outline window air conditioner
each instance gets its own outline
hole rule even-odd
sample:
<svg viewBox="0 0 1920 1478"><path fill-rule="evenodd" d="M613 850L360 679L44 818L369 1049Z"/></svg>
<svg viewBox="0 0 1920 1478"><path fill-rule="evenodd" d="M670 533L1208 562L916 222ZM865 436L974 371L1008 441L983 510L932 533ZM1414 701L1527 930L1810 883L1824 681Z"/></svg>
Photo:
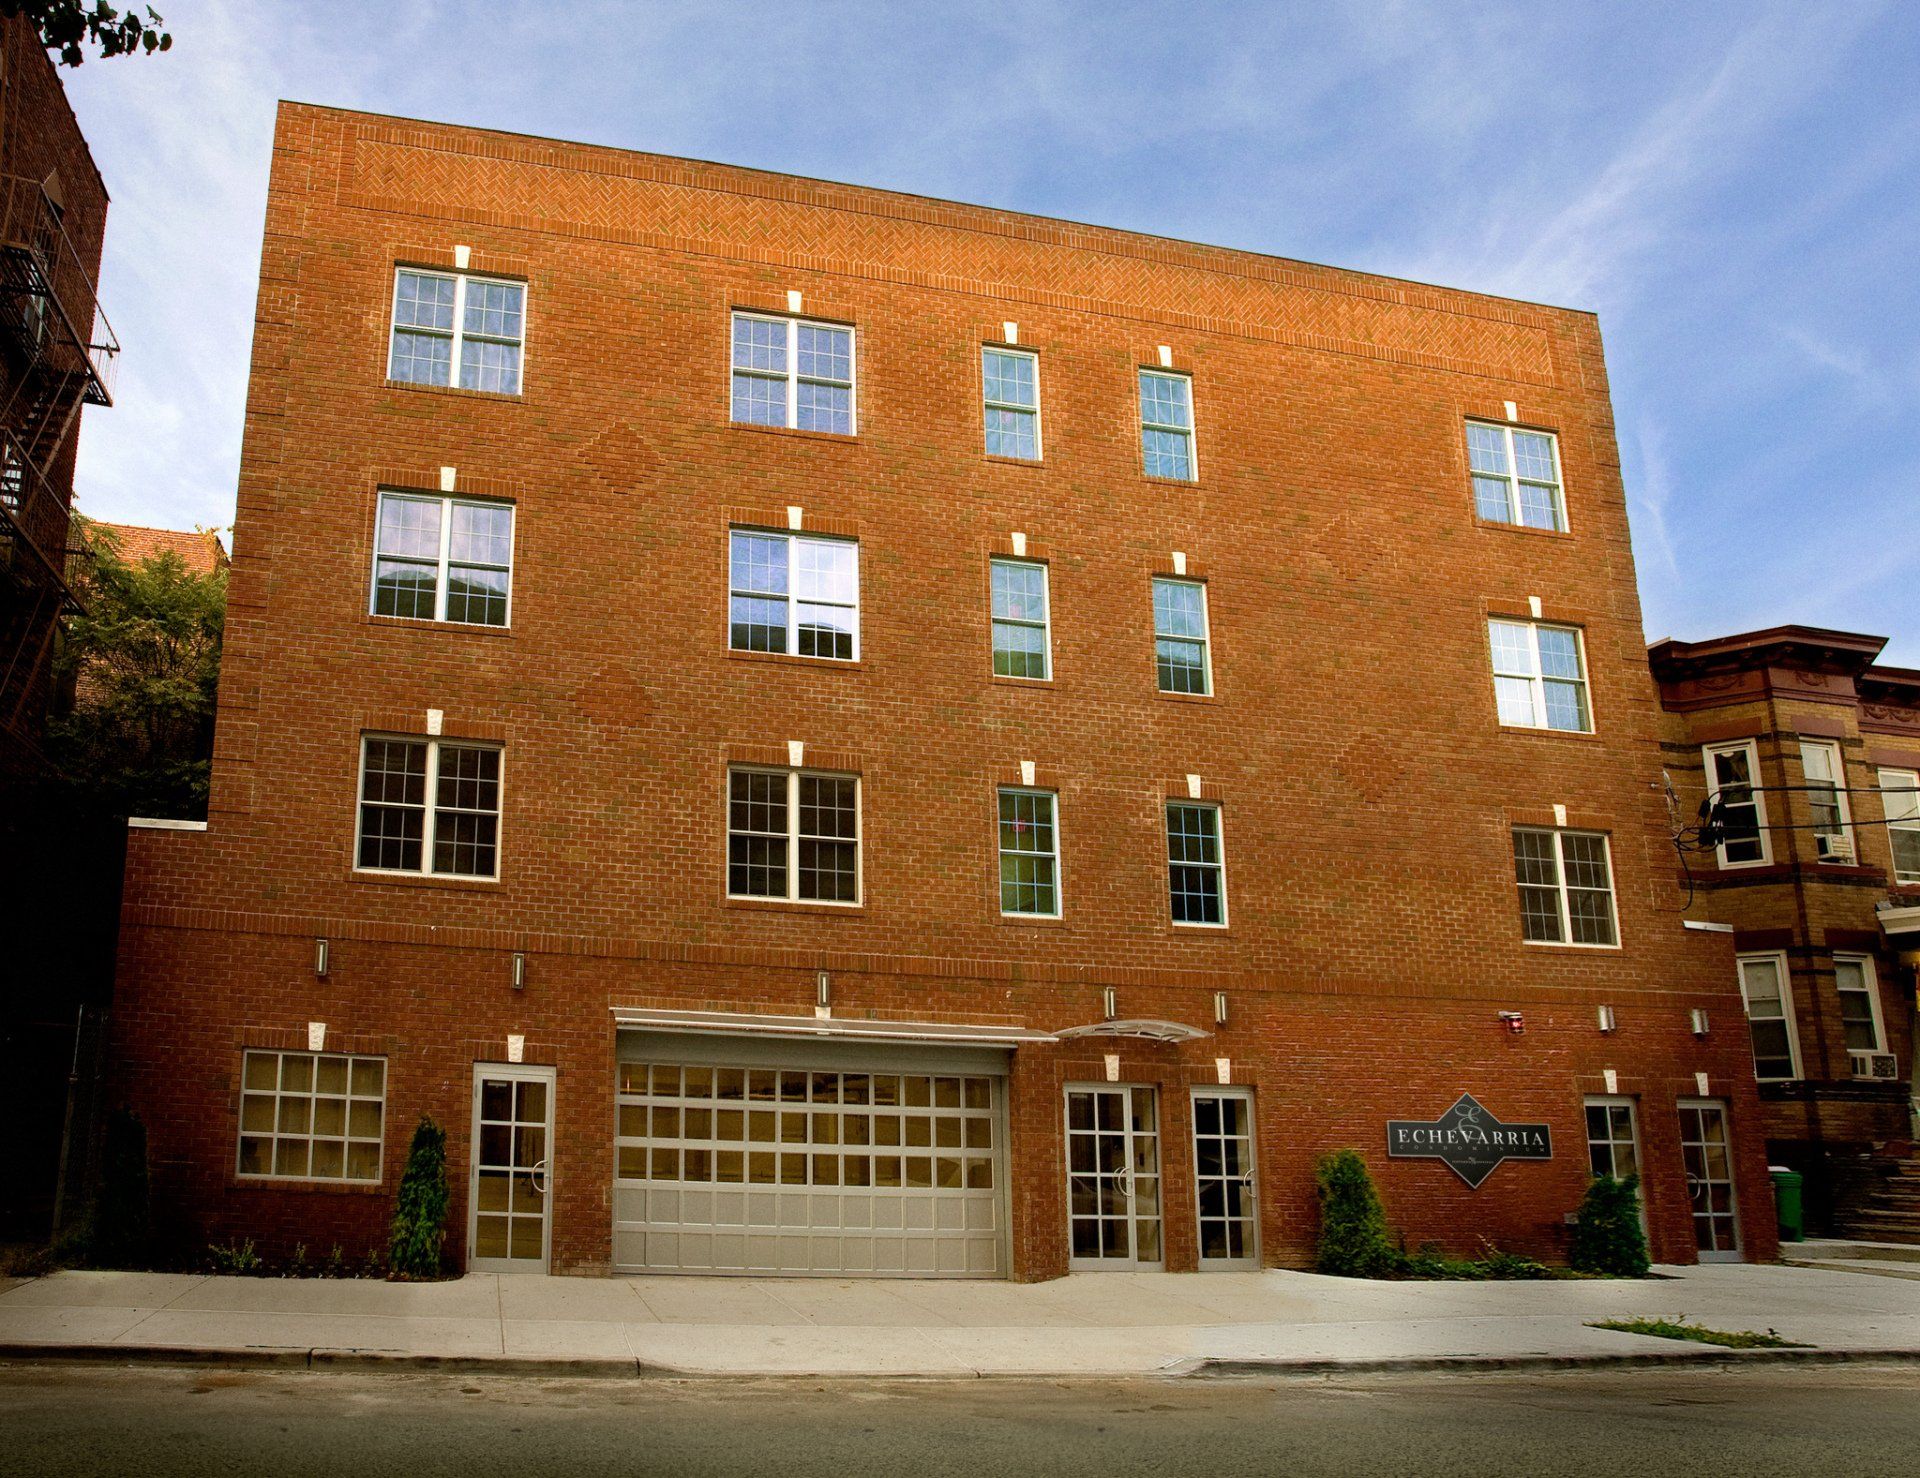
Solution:
<svg viewBox="0 0 1920 1478"><path fill-rule="evenodd" d="M1855 860L1852 839L1843 833L1816 833L1815 838L1817 855L1822 861L1851 863Z"/></svg>
<svg viewBox="0 0 1920 1478"><path fill-rule="evenodd" d="M1894 1054L1887 1052L1850 1052L1850 1058L1853 1075L1857 1078L1885 1081L1894 1081L1898 1077Z"/></svg>

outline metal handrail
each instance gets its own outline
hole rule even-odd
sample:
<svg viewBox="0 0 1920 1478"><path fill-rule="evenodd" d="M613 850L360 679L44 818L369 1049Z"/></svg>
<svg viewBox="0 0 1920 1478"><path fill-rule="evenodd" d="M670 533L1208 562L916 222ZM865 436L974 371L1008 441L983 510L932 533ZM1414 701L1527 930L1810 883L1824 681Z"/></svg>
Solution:
<svg viewBox="0 0 1920 1478"><path fill-rule="evenodd" d="M88 399L100 405L111 405L120 345L101 304L95 282L76 251L59 215L41 183L24 177L0 176L0 247L10 258L6 285L17 291L42 294L47 298L66 345L77 353L90 380Z"/></svg>
<svg viewBox="0 0 1920 1478"><path fill-rule="evenodd" d="M8 543L24 548L41 570L41 578L59 587L65 603L79 607L66 582L65 553L71 511L27 453L25 448L11 432L0 428L0 550Z"/></svg>

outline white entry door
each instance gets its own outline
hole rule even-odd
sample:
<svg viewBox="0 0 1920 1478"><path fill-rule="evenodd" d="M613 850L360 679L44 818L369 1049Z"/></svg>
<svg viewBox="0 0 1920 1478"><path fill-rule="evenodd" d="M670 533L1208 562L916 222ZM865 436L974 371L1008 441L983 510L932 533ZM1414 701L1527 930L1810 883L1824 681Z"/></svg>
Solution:
<svg viewBox="0 0 1920 1478"><path fill-rule="evenodd" d="M1069 1086L1066 1091L1067 1165L1070 1268L1077 1270L1159 1268L1163 1265L1157 1089L1133 1085Z"/></svg>
<svg viewBox="0 0 1920 1478"><path fill-rule="evenodd" d="M1251 1089L1235 1087L1194 1088L1192 1096L1199 1264L1202 1270L1246 1269L1259 1267L1257 1212L1258 1200Z"/></svg>
<svg viewBox="0 0 1920 1478"><path fill-rule="evenodd" d="M1726 1108L1720 1101L1698 1100L1680 1103L1683 1158L1700 1262L1741 1260L1738 1218Z"/></svg>
<svg viewBox="0 0 1920 1478"><path fill-rule="evenodd" d="M473 1272L548 1272L551 1235L551 1149L553 1137L555 1076L553 1067L478 1064L474 1076L468 1263Z"/></svg>

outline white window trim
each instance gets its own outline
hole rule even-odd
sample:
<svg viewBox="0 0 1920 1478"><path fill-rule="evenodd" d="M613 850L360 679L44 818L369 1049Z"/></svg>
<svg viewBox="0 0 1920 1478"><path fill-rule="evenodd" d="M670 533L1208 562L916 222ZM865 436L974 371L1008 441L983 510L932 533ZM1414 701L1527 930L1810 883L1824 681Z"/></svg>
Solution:
<svg viewBox="0 0 1920 1478"><path fill-rule="evenodd" d="M1888 834L1889 866L1896 881L1902 883L1920 883L1920 871L1901 872L1893 844L1893 833L1912 833L1920 836L1920 771L1891 767L1879 767L1876 777ZM1895 816L1896 807L1889 800L1897 796L1906 813L1903 818Z"/></svg>
<svg viewBox="0 0 1920 1478"><path fill-rule="evenodd" d="M1529 684L1533 715L1532 724L1518 725L1500 717L1497 682L1495 689L1497 723L1506 728L1522 728L1550 733L1592 734L1598 731L1583 628L1562 623L1537 621L1506 616L1488 616L1487 628L1491 671L1494 678L1525 679ZM1582 695L1586 721L1585 727L1571 730L1548 725L1545 695L1546 681L1539 642L1541 630L1567 631L1575 636L1580 675L1577 681ZM1493 645L1492 630L1495 623L1525 628L1528 632L1533 665L1531 674L1502 672L1498 665L1497 647ZM1554 678L1563 684L1568 679Z"/></svg>
<svg viewBox="0 0 1920 1478"><path fill-rule="evenodd" d="M427 493L407 489L381 487L376 498L372 557L369 575L368 611L383 620L433 623L492 630L512 629L514 570L519 525L517 504L507 500ZM381 509L389 498L440 504L441 510L434 615L428 618L379 614L376 609L378 599L377 580L382 552L380 548ZM506 619L498 625L451 620L447 617L453 508L457 505L507 508L510 515L509 547L507 564ZM501 568L462 560L464 566L489 569ZM425 563L408 556L387 556L410 563Z"/></svg>
<svg viewBox="0 0 1920 1478"><path fill-rule="evenodd" d="M1717 866L1723 870L1735 870L1772 865L1773 857L1765 796L1756 740L1741 739L1705 745L1702 750L1704 779L1709 803L1720 794L1720 788L1715 773L1714 760L1717 755L1744 750L1748 755L1751 793L1755 808L1755 821L1762 856L1755 860L1734 862L1727 859L1724 842L1716 847Z"/></svg>
<svg viewBox="0 0 1920 1478"><path fill-rule="evenodd" d="M861 775L806 767L793 768L750 764L729 764L726 770L727 781L722 794L722 826L726 844L722 850L723 881L728 899L752 902L851 909L865 906L864 784ZM786 880L788 889L784 898L767 894L734 893L731 888L730 842L732 835L730 810L732 777L743 772L785 776L787 784ZM800 803L799 786L802 776L852 781L854 786L854 832L856 897L851 900L801 898L798 893L799 883Z"/></svg>
<svg viewBox="0 0 1920 1478"><path fill-rule="evenodd" d="M1748 963L1771 962L1777 967L1782 1013L1786 1026L1791 1072L1790 1077L1761 1077L1755 1062L1755 1079L1759 1082L1789 1082L1802 1080L1803 1067L1788 958L1783 951L1741 953L1736 958L1736 973L1743 1004L1743 1014L1749 1026L1748 1055L1752 1060L1751 1013L1746 974Z"/></svg>
<svg viewBox="0 0 1920 1478"><path fill-rule="evenodd" d="M1644 1162L1644 1154L1639 1122L1639 1099L1627 1094L1592 1094L1583 1097L1583 1143L1588 1151L1589 1169L1591 1165L1593 1140L1584 1123L1586 1107L1623 1107L1627 1110L1637 1178L1636 1199L1638 1203L1639 1222L1644 1237L1649 1231L1647 1203L1648 1179ZM1618 1142L1608 1139L1610 1145Z"/></svg>
<svg viewBox="0 0 1920 1478"><path fill-rule="evenodd" d="M1836 999L1839 993L1837 967L1843 963L1861 965L1864 992L1868 998L1875 1037L1875 1046L1870 1050L1876 1053L1885 1053L1889 1050L1875 962L1871 955L1848 952L1837 952L1832 956L1836 969ZM1855 1049L1845 1047L1843 1025L1842 1040L1843 1049L1851 1054Z"/></svg>
<svg viewBox="0 0 1920 1478"><path fill-rule="evenodd" d="M1167 481L1178 482L1198 482L1200 478L1197 432L1198 418L1192 373L1155 367L1140 366L1136 389L1138 393L1141 382L1150 377L1186 381L1191 427L1182 427L1146 420L1145 396L1138 396L1143 473L1145 465L1144 432L1151 430L1186 436L1188 447L1189 475L1185 478L1174 478L1162 473L1145 474Z"/></svg>
<svg viewBox="0 0 1920 1478"><path fill-rule="evenodd" d="M729 525L727 555L727 650L763 656L785 656L811 662L849 664L861 661L862 597L860 547L858 539L762 527L748 524ZM737 592L732 581L732 539L737 532L784 540L787 552L786 634L787 645L784 653L759 653L756 649L732 645L732 601ZM803 602L797 592L798 574L797 550L802 543L846 545L853 553L854 599L852 607L852 652L848 658L801 653L798 649L799 606ZM816 601L811 604L834 604Z"/></svg>
<svg viewBox="0 0 1920 1478"><path fill-rule="evenodd" d="M993 673L995 677L1005 681L1044 683L1054 681L1054 670L1051 649L1052 606L1050 568L1047 561L1013 556L991 555L989 561L989 612L990 658L997 655L997 648L993 646L993 627L1001 623L1032 629L1036 627L1042 631L1045 672L1039 677ZM992 579L994 567L1003 565L1038 569L1041 573L1046 615L1044 621L1038 622L1017 618L994 616L992 608Z"/></svg>
<svg viewBox="0 0 1920 1478"><path fill-rule="evenodd" d="M242 1049L239 1096L235 1103L236 1126L234 1158L235 1178L251 1182L291 1185L332 1185L377 1186L384 1182L386 1132L388 1127L388 1105L392 1060L378 1054L247 1047ZM246 1138L265 1138L271 1144L279 1138L304 1139L309 1143L309 1168L313 1141L339 1139L344 1143L343 1153L350 1154L352 1144L373 1142L348 1132L353 1101L371 1102L376 1100L351 1093L353 1064L363 1061L379 1061L382 1065L380 1102L381 1118L377 1167L373 1177L355 1177L344 1173L340 1176L286 1175L269 1172L250 1172L241 1168ZM316 1084L319 1060L324 1057L342 1057L348 1062L348 1092L338 1095L320 1095L315 1087L304 1094L290 1093L285 1097L305 1097L311 1103L320 1096L342 1098L349 1119L340 1136L314 1134L310 1109L308 1132L281 1136L277 1128L278 1108L283 1094L278 1085L280 1060L290 1056L312 1058ZM245 1098L250 1095L269 1098L275 1107L276 1128L270 1131L249 1131L244 1127ZM276 1086L271 1091L247 1088L245 1070L248 1056L271 1056L275 1061Z"/></svg>
<svg viewBox="0 0 1920 1478"><path fill-rule="evenodd" d="M726 381L728 421L734 425L759 426L763 423L738 420L732 414L733 385L736 374L765 380L784 379L786 388L786 411L783 429L805 430L810 434L848 436L859 434L858 391L858 333L854 325L776 313L734 309L730 314L727 350L728 370ZM843 385L848 390L849 428L843 432L798 427L798 388L802 382L840 387L843 382L816 376L802 376L798 369L798 331L804 326L848 334L849 379ZM785 375L739 367L733 363L732 324L741 319L787 325Z"/></svg>
<svg viewBox="0 0 1920 1478"><path fill-rule="evenodd" d="M1041 376L1038 353L1015 345L988 343L982 345L980 356L983 450L988 432L986 413L994 409L1032 415L1033 419L1035 452L1032 458L1019 457L988 451L984 454L1009 461L1038 462L1044 460L1044 448ZM1011 402L993 400L988 396L985 357L989 352L1027 359L1034 365L1034 402L1031 407Z"/></svg>
<svg viewBox="0 0 1920 1478"><path fill-rule="evenodd" d="M504 745L495 742L466 739L455 736L438 737L382 731L366 731L361 734L355 784L352 841L353 872L372 877L433 877L465 882L498 882L505 849L507 765ZM365 867L359 863L362 807L366 804L364 788L368 744L379 741L424 743L428 748L424 795L425 801L422 834L421 867L417 869ZM457 748L488 749L499 755L498 808L495 814L494 870L491 874L438 872L432 867L435 845L438 780L442 742Z"/></svg>
<svg viewBox="0 0 1920 1478"><path fill-rule="evenodd" d="M1562 936L1560 940L1533 940L1522 937L1522 944L1532 948L1617 951L1623 948L1623 929L1609 833L1576 827L1553 827L1518 825L1509 829L1509 865L1512 865L1512 832L1524 831L1548 834L1554 838L1554 853L1557 873L1556 892ZM1570 887L1564 850L1564 838L1570 834L1596 837L1601 840L1607 869L1607 890L1615 936L1613 943L1591 943L1572 940ZM1519 884L1515 878L1517 901Z"/></svg>
<svg viewBox="0 0 1920 1478"><path fill-rule="evenodd" d="M1802 793L1808 808L1810 835L1814 838L1815 861L1823 865L1853 865L1858 862L1857 841L1852 825L1844 755L1839 744L1829 739L1799 737L1797 751L1801 766L1803 785L1807 787ZM1809 750L1824 752L1829 758L1831 777L1839 823L1839 834L1849 855L1840 858L1819 856L1819 837L1830 834L1811 830L1814 780L1806 772L1806 758Z"/></svg>
<svg viewBox="0 0 1920 1478"><path fill-rule="evenodd" d="M1058 791L1023 785L997 787L995 794L995 815L996 866L995 891L997 899L1004 899L1003 887L998 874L998 860L1008 855L1021 856L1050 855L1053 865L1055 908L1050 912L1010 910L1000 906L1001 917L1009 919L1058 919L1064 915L1064 886L1063 849ZM1008 794L1042 796L1050 800L1053 838L1053 848L1050 854L1026 853L1009 853L1000 843L998 805L1000 797Z"/></svg>
<svg viewBox="0 0 1920 1478"><path fill-rule="evenodd" d="M1212 668L1211 606L1207 581L1189 577L1155 574L1150 579L1150 599L1154 646L1155 689L1162 695L1186 698L1200 697L1211 698L1215 696L1215 686ZM1159 631L1157 616L1157 603L1151 603L1153 589L1161 583L1194 587L1200 591L1202 621L1203 669L1206 686L1204 693L1183 693L1159 687L1157 643L1161 640L1188 641L1193 639Z"/></svg>
<svg viewBox="0 0 1920 1478"><path fill-rule="evenodd" d="M1229 893L1225 840L1224 809L1220 803L1175 796L1162 797L1161 812L1161 847L1163 876L1168 884L1169 920L1174 929L1218 930L1227 928L1230 922ZM1216 922L1172 919L1172 880L1166 871L1173 864L1166 854L1168 835L1166 811L1174 805L1209 809L1214 812L1220 889L1221 918Z"/></svg>
<svg viewBox="0 0 1920 1478"><path fill-rule="evenodd" d="M1559 453L1559 433L1532 426L1518 426L1469 417L1466 423L1499 432L1504 440L1508 470L1505 477L1509 517L1505 525L1545 533L1522 521L1518 490L1522 482L1540 486L1536 479L1523 479L1520 475L1514 440L1515 432L1546 437L1549 441L1556 480L1554 498L1558 532L1571 533L1571 521L1567 503L1564 465ZM1493 477L1499 474L1478 473L1472 468L1470 451L1463 440L1463 452L1467 454L1469 494L1475 496L1475 510L1478 517L1477 497L1474 493L1473 480L1475 476Z"/></svg>
<svg viewBox="0 0 1920 1478"><path fill-rule="evenodd" d="M529 363L527 344L530 326L531 295L527 281L515 278L396 264L389 299L390 326L386 344L386 367L388 383L415 385L430 389L469 389L460 384L463 346L469 337L484 343L515 344L521 350L516 389L511 392L473 388L471 392L520 398L524 395ZM518 287L521 292L521 333L518 339L468 333L464 324L468 282L472 281ZM453 326L450 333L398 324L398 278L403 274L454 281ZM426 382L395 380L392 375L394 337L399 332L417 333L451 339L448 383L444 387Z"/></svg>

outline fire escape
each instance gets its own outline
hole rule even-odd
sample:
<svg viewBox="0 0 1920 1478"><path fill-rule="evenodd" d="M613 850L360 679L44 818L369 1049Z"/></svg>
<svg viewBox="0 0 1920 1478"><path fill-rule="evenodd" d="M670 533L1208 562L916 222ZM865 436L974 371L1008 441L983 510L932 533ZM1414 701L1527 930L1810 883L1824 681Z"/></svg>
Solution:
<svg viewBox="0 0 1920 1478"><path fill-rule="evenodd" d="M44 696L59 618L80 608L65 578L72 479L60 476L82 405L110 406L119 345L98 303L96 288L64 229L61 210L38 180L0 176L0 730L35 723L33 707Z"/></svg>

